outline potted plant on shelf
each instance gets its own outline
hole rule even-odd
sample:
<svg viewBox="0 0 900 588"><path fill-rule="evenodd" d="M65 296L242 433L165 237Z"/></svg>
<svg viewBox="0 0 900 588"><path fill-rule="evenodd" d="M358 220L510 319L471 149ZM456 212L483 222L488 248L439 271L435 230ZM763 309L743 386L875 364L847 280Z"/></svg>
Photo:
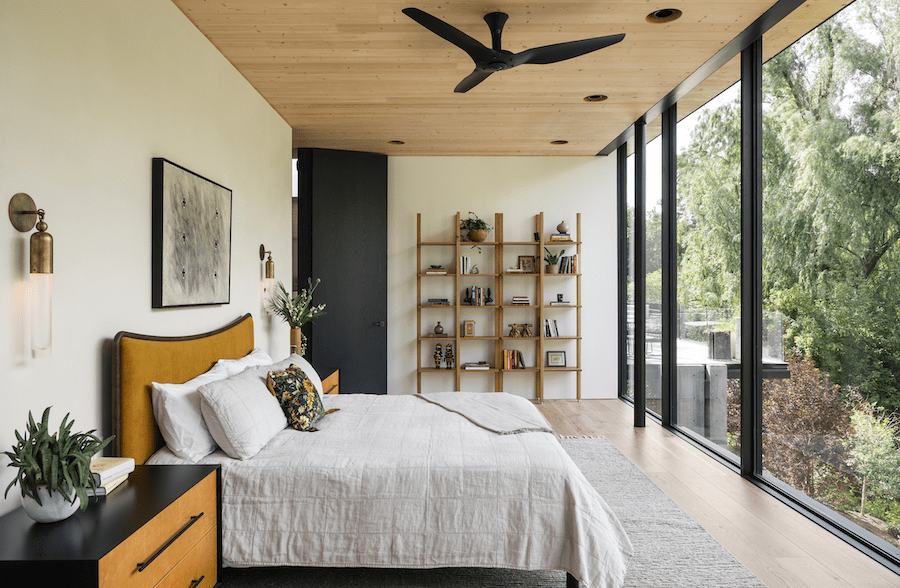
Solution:
<svg viewBox="0 0 900 588"><path fill-rule="evenodd" d="M467 234L470 241L475 242L483 242L487 237L487 232L492 229L486 222L478 217L474 212L470 211L469 214L469 218L461 220L459 229L467 231Z"/></svg>
<svg viewBox="0 0 900 588"><path fill-rule="evenodd" d="M306 337L301 330L303 325L324 314L325 304L313 306L312 301L313 293L320 282L318 278L314 284L310 283L309 289L303 289L293 298L280 281L276 285L275 293L270 302L270 309L276 315L281 317L291 328L290 344L297 349L300 355L304 355L306 350Z"/></svg>
<svg viewBox="0 0 900 588"><path fill-rule="evenodd" d="M562 250L559 254L552 254L545 246L545 255L544 259L547 264L545 269L547 274L559 274L559 260L564 254L566 250Z"/></svg>
<svg viewBox="0 0 900 588"><path fill-rule="evenodd" d="M74 421L68 421L69 413L64 418L57 433L50 434L48 428L50 406L44 412L40 423L36 424L30 411L24 436L15 431L17 441L12 452L3 452L11 459L9 466L18 468L18 473L6 489L5 497L14 485L20 484L23 506L27 515L38 522L55 522L70 517L77 509L86 510L88 499L86 488L96 489L96 483L90 469L91 458L109 444L113 436L101 440L93 434L94 430L74 434L70 432Z"/></svg>

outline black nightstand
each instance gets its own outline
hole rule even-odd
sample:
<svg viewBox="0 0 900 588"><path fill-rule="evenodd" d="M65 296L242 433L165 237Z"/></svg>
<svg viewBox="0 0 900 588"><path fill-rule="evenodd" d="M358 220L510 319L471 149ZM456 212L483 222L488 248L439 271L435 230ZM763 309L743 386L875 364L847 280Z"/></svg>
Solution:
<svg viewBox="0 0 900 588"><path fill-rule="evenodd" d="M126 482L105 497L90 502L88 508L61 522L45 524L33 522L21 507L0 518L0 572L6 578L10 572L25 572L24 576L39 584L78 587L106 587L155 586L164 580L166 585L177 585L194 588L212 587L216 584L221 552L220 546L219 467L202 465L173 466L137 466Z"/></svg>

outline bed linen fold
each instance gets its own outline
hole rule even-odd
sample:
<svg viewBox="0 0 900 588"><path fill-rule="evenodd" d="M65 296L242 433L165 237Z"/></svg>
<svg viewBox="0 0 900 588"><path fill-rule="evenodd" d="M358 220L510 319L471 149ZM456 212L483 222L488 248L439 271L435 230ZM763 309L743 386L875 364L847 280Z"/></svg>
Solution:
<svg viewBox="0 0 900 588"><path fill-rule="evenodd" d="M432 403L464 417L476 425L501 435L531 432L545 432L555 435L555 433L537 409L527 399L506 393L487 393L481 394L453 392L438 392L440 393L417 394L412 397Z"/></svg>
<svg viewBox="0 0 900 588"><path fill-rule="evenodd" d="M222 524L223 558L231 566L391 567L395 568L475 567L564 570L576 577L585 588L616 588L622 585L633 547L615 516L565 452L552 431L498 435L434 403L410 396L341 395L324 397L325 407L342 409L321 419L316 433L284 429L251 460L233 460L218 450L200 462L222 464ZM164 448L147 463L186 463ZM482 394L452 393L476 406ZM527 420L530 412L522 409L520 416Z"/></svg>

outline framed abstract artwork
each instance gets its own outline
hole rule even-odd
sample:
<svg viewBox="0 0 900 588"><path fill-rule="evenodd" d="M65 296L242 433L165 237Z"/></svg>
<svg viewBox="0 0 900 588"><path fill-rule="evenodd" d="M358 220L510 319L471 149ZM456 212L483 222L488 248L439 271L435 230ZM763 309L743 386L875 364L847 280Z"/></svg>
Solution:
<svg viewBox="0 0 900 588"><path fill-rule="evenodd" d="M232 191L163 158L152 158L152 308L226 304L230 302L231 225Z"/></svg>

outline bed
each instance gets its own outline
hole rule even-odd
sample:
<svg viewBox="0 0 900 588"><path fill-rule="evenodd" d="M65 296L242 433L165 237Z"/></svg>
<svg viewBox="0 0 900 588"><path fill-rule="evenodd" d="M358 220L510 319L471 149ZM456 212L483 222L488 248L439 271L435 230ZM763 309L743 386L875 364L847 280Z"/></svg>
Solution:
<svg viewBox="0 0 900 588"><path fill-rule="evenodd" d="M251 458L233 459L220 448L198 460L222 467L222 558L230 566L366 567L421 568L472 567L567 571L567 587L610 588L621 586L633 547L613 513L568 456L531 402L508 394L454 393L426 395L387 395L343 394L321 396L326 409L340 409L319 420L316 433L280 428ZM117 454L134 457L137 463L162 464L191 463L168 449L152 413L151 382L186 382L225 360L238 360L254 351L252 317L248 314L214 332L184 337L156 337L123 332L116 335L113 354L113 424Z"/></svg>

